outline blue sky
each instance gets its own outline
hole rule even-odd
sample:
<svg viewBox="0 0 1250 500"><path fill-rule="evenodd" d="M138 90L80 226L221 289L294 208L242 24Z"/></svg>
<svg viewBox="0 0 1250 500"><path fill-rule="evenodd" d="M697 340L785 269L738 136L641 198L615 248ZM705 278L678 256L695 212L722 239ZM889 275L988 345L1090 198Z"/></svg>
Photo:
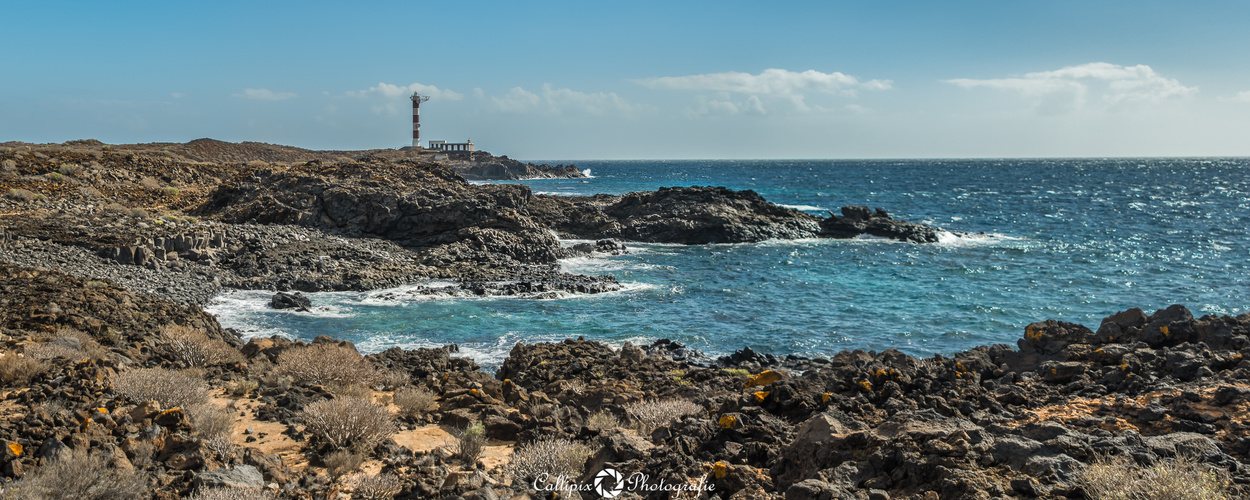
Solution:
<svg viewBox="0 0 1250 500"><path fill-rule="evenodd" d="M524 159L652 158L830 158L1250 155L1250 2L1012 1L977 2L648 2L232 2L4 2L0 38L6 69L0 73L0 141L54 142L91 137L111 143L185 141L198 138L279 143L317 149L396 148L410 143L409 94L415 89L434 96L422 109L422 139L473 140L480 149Z"/></svg>

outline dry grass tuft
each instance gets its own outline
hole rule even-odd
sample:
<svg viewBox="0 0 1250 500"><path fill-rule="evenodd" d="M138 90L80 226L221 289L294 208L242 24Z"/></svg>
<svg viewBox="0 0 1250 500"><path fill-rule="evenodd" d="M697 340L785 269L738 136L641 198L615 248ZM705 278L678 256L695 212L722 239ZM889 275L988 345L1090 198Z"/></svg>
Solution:
<svg viewBox="0 0 1250 500"><path fill-rule="evenodd" d="M406 386L398 389L394 392L393 401L400 409L402 414L406 416L416 416L424 413L433 407L437 396L431 391L424 387L418 387Z"/></svg>
<svg viewBox="0 0 1250 500"><path fill-rule="evenodd" d="M0 384L7 386L18 386L27 385L37 376L46 371L48 367L47 363L41 360L23 356L15 352L9 351L0 353Z"/></svg>
<svg viewBox="0 0 1250 500"><path fill-rule="evenodd" d="M586 422L586 426L591 429L598 430L605 430L615 428L620 426L620 420L614 415L607 411L601 411L593 414L588 417Z"/></svg>
<svg viewBox="0 0 1250 500"><path fill-rule="evenodd" d="M203 404L186 409L188 416L194 428L201 438L207 440L223 436L229 436L234 420L234 412L208 404Z"/></svg>
<svg viewBox="0 0 1250 500"><path fill-rule="evenodd" d="M322 460L327 469L327 473L335 480L337 480L344 475L357 470L364 462L366 458L365 454L344 450L338 450L325 456Z"/></svg>
<svg viewBox="0 0 1250 500"><path fill-rule="evenodd" d="M1098 456L1091 465L1077 473L1078 482L1087 495L1094 500L1224 500L1232 498L1228 492L1232 481L1227 471L1209 466L1192 457L1183 455L1171 460L1161 461L1149 467L1139 465L1128 456Z"/></svg>

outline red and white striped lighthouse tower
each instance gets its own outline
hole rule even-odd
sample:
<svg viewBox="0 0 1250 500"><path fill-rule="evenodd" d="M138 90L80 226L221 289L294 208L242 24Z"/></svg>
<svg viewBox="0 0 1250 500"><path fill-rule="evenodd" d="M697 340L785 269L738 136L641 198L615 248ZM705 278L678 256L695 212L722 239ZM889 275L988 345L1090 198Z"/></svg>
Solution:
<svg viewBox="0 0 1250 500"><path fill-rule="evenodd" d="M412 147L420 147L419 132L420 128L419 117L419 103L428 101L431 97L427 96L422 96L415 91L410 98L412 102L413 129L412 134Z"/></svg>

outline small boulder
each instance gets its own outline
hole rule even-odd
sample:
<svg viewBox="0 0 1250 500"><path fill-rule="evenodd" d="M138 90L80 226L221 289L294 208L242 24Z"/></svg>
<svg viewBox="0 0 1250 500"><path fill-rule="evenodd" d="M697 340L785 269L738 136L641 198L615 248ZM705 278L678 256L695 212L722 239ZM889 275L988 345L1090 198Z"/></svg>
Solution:
<svg viewBox="0 0 1250 500"><path fill-rule="evenodd" d="M235 488L259 489L264 487L264 478L260 471L252 465L238 465L232 468L211 470L197 474L193 482L198 488L226 487Z"/></svg>
<svg viewBox="0 0 1250 500"><path fill-rule="evenodd" d="M301 312L308 312L312 305L310 299L298 292L293 293L279 292L272 296L270 303L270 307L277 309L295 309Z"/></svg>

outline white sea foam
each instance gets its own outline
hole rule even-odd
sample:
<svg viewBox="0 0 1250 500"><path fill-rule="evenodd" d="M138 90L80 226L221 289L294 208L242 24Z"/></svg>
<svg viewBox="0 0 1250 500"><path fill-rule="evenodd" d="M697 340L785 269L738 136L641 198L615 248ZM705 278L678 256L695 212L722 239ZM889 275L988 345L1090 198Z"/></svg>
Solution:
<svg viewBox="0 0 1250 500"><path fill-rule="evenodd" d="M583 176L586 178L594 178L596 177L592 175L592 173L591 169L587 168L582 171Z"/></svg>
<svg viewBox="0 0 1250 500"><path fill-rule="evenodd" d="M990 246L999 245L1011 242L1021 241L1022 238L1009 236L996 233L954 233L946 231L937 231L938 240L937 245L951 247Z"/></svg>
<svg viewBox="0 0 1250 500"><path fill-rule="evenodd" d="M777 205L786 208L794 209L804 211L828 211L828 209L821 207L809 205L799 205L781 204Z"/></svg>

